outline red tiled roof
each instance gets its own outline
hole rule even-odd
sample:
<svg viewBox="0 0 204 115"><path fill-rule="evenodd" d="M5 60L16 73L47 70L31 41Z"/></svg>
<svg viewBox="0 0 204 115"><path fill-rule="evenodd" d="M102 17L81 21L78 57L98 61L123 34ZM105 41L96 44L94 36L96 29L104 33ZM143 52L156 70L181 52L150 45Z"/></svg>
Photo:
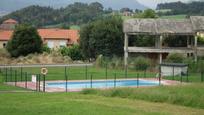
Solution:
<svg viewBox="0 0 204 115"><path fill-rule="evenodd" d="M38 29L38 32L41 37L43 40L46 39L64 39L71 40L72 43L77 43L79 38L78 31L79 30L74 30L58 29ZM0 40L7 40L7 41L11 38L13 31L9 30L0 30Z"/></svg>
<svg viewBox="0 0 204 115"><path fill-rule="evenodd" d="M17 24L18 22L16 20L12 19L8 19L9 20L5 20L3 23L5 24L10 23Z"/></svg>
<svg viewBox="0 0 204 115"><path fill-rule="evenodd" d="M11 30L0 30L0 41L7 41L12 37L13 31Z"/></svg>
<svg viewBox="0 0 204 115"><path fill-rule="evenodd" d="M69 40L68 39L75 43L76 43L79 38L78 31L79 30L74 30L58 29L38 29L38 31L39 35L43 38L41 39L65 39Z"/></svg>

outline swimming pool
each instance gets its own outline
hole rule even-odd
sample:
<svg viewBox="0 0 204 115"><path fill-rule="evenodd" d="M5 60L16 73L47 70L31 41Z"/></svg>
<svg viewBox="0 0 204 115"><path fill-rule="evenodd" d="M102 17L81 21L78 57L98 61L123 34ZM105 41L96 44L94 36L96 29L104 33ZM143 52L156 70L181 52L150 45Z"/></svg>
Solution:
<svg viewBox="0 0 204 115"><path fill-rule="evenodd" d="M158 81L142 80L119 80L115 81L113 80L109 80L107 81L79 81L71 82L67 82L67 85L66 84L66 82L54 82L46 83L46 87L49 88L66 88L66 86L67 86L67 89L76 89L93 88L105 88L122 87L128 87L145 86L155 86L159 85L159 82Z"/></svg>

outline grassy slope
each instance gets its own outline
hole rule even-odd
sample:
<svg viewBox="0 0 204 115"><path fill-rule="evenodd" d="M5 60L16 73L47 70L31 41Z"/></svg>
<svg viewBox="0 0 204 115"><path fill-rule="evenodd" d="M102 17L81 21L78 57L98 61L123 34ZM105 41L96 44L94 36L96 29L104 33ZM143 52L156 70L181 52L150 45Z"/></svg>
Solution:
<svg viewBox="0 0 204 115"><path fill-rule="evenodd" d="M189 114L187 115L194 114L203 114L204 110L185 107L168 104L156 103L142 101L117 98L111 98L89 95L84 95L72 93L73 94L57 93L45 93L47 94L39 93L17 93L13 94L0 94L0 110L2 115L24 115L22 114L31 115L37 115L35 114L42 115L40 114L47 115L68 115L66 114L83 115L131 115L135 114L140 115L156 115L163 114L168 115L175 114L173 115Z"/></svg>
<svg viewBox="0 0 204 115"><path fill-rule="evenodd" d="M131 99L137 99L154 102L159 102L172 104L185 106L197 108L204 109L204 83L202 84L197 84L199 83L195 84L182 85L174 86L164 86L160 87L144 88L138 88L133 89L129 88L116 89L108 90L85 90L81 93L86 94L91 94L100 95L108 97L119 97Z"/></svg>
<svg viewBox="0 0 204 115"><path fill-rule="evenodd" d="M163 16L159 18L166 19L185 19L186 17L186 15L172 15L168 16Z"/></svg>

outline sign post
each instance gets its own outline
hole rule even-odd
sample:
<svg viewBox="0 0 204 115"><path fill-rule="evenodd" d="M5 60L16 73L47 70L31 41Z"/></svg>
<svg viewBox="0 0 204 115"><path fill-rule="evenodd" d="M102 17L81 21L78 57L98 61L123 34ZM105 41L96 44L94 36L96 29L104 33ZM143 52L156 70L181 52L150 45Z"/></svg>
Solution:
<svg viewBox="0 0 204 115"><path fill-rule="evenodd" d="M41 73L43 76L43 92L45 92L45 76L47 75L48 71L48 69L46 68L41 68Z"/></svg>

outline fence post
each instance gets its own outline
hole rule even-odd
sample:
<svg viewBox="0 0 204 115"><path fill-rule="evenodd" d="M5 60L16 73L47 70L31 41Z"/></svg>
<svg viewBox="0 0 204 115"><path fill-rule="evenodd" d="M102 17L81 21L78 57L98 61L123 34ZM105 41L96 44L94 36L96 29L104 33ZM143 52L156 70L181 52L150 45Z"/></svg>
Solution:
<svg viewBox="0 0 204 115"><path fill-rule="evenodd" d="M189 78L189 72L187 68L187 74L186 81L189 82L188 76Z"/></svg>
<svg viewBox="0 0 204 115"><path fill-rule="evenodd" d="M161 64L159 67L159 85L161 85L161 75L162 77L161 72Z"/></svg>
<svg viewBox="0 0 204 115"><path fill-rule="evenodd" d="M173 65L173 76L172 80L174 80L175 74L175 67Z"/></svg>
<svg viewBox="0 0 204 115"><path fill-rule="evenodd" d="M139 86L139 73L137 73L137 89Z"/></svg>
<svg viewBox="0 0 204 115"><path fill-rule="evenodd" d="M10 82L12 82L12 68L10 68Z"/></svg>
<svg viewBox="0 0 204 115"><path fill-rule="evenodd" d="M23 76L22 78L23 72L23 68L21 66L21 72L20 70L21 74L21 83L23 80L22 81Z"/></svg>
<svg viewBox="0 0 204 115"><path fill-rule="evenodd" d="M125 77L127 80L128 75L127 77L128 67L128 66L125 66Z"/></svg>
<svg viewBox="0 0 204 115"><path fill-rule="evenodd" d="M106 61L106 66L105 73L106 71L105 77L106 75L106 82L108 78L107 76L108 72L107 74L107 63Z"/></svg>
<svg viewBox="0 0 204 115"><path fill-rule="evenodd" d="M6 73L5 77L6 75L5 82L9 81L7 80L8 78L7 68L4 70L6 71L5 75Z"/></svg>
<svg viewBox="0 0 204 115"><path fill-rule="evenodd" d="M15 86L17 86L17 70L15 70Z"/></svg>
<svg viewBox="0 0 204 115"><path fill-rule="evenodd" d="M146 68L144 71L144 78L146 78Z"/></svg>
<svg viewBox="0 0 204 115"><path fill-rule="evenodd" d="M88 77L87 79L88 75L87 77L88 73L88 68L86 64L85 69L85 78L87 81Z"/></svg>
<svg viewBox="0 0 204 115"><path fill-rule="evenodd" d="M116 74L115 72L114 79L114 88L116 88Z"/></svg>
<svg viewBox="0 0 204 115"><path fill-rule="evenodd" d="M39 74L38 79L39 77L38 82L38 87L39 89L38 89L40 93L40 83L41 74Z"/></svg>
<svg viewBox="0 0 204 115"><path fill-rule="evenodd" d="M67 74L67 67L65 65L65 74L66 86L66 93L67 91L67 84L68 86L67 81L68 81Z"/></svg>
<svg viewBox="0 0 204 115"><path fill-rule="evenodd" d="M37 73L36 75L36 93L38 90L38 81L39 77L38 79L39 75Z"/></svg>
<svg viewBox="0 0 204 115"><path fill-rule="evenodd" d="M45 92L45 75L43 75L43 92Z"/></svg>
<svg viewBox="0 0 204 115"><path fill-rule="evenodd" d="M27 72L25 72L25 87L27 90Z"/></svg>
<svg viewBox="0 0 204 115"><path fill-rule="evenodd" d="M90 83L91 87L92 89L92 77L93 77L91 73L91 85Z"/></svg>
<svg viewBox="0 0 204 115"><path fill-rule="evenodd" d="M182 84L183 80L183 76L181 75L180 81Z"/></svg>

